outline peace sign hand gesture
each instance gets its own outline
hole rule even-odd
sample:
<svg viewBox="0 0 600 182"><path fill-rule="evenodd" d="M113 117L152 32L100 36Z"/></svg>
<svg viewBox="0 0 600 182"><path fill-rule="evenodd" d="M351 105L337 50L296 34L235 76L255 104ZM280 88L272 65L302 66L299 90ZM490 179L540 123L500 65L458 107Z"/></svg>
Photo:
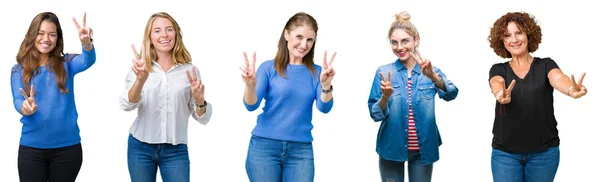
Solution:
<svg viewBox="0 0 600 182"><path fill-rule="evenodd" d="M73 22L78 30L80 40L82 45L88 47L86 46L90 46L92 42L93 30L89 27L86 26L86 13L84 13L83 20L81 26L80 25L75 18L75 17L72 18Z"/></svg>
<svg viewBox="0 0 600 182"><path fill-rule="evenodd" d="M327 61L327 51L325 51L324 54L322 71L321 72L320 79L323 89L329 89L331 85L331 82L335 74L335 71L331 65L336 56L337 52L334 52L333 55L329 61Z"/></svg>
<svg viewBox="0 0 600 182"><path fill-rule="evenodd" d="M23 113L22 114L27 116L30 115L31 115L36 112L37 108L37 105L34 97L35 95L34 87L32 84L31 87L29 97L28 95L21 87L20 90L25 99L23 103L22 110Z"/></svg>
<svg viewBox="0 0 600 182"><path fill-rule="evenodd" d="M246 52L243 52L244 60L245 58L245 63L240 69L242 72L241 77L242 75L243 80L245 83L246 87L251 88L255 88L256 84L256 75L255 68L256 58L256 54L254 51L251 63L248 59Z"/></svg>
<svg viewBox="0 0 600 182"><path fill-rule="evenodd" d="M392 85L391 82L391 73L388 69L388 74L387 81L383 74L384 73L380 72L379 73L382 79L380 83L381 86L380 86L382 93L382 97L384 97L388 98L392 95L393 91Z"/></svg>
<svg viewBox="0 0 600 182"><path fill-rule="evenodd" d="M192 95L194 98L196 102L196 103L203 104L205 100L204 99L204 91L205 86L203 85L201 80L197 78L196 69L197 68L193 67L192 68L191 74L189 70L186 70L186 74L190 83Z"/></svg>
<svg viewBox="0 0 600 182"><path fill-rule="evenodd" d="M494 95L499 103L502 104L507 104L511 102L511 93L513 89L516 82L515 80L512 80L508 88L507 89L503 88L498 91L495 92ZM504 85L503 86L504 88Z"/></svg>
<svg viewBox="0 0 600 182"><path fill-rule="evenodd" d="M138 81L142 81L142 83L144 83L148 77L149 74L146 68L145 49L144 45L142 43L141 50L141 55L139 54L138 53L134 45L132 43L131 47L133 51L135 57L132 61L133 64L132 69L136 75Z"/></svg>
<svg viewBox="0 0 600 182"><path fill-rule="evenodd" d="M571 74L571 78L572 86L573 87L569 88L568 95L576 99L581 97L587 94L587 88L581 84L586 74L585 71L581 76L578 82L575 82L575 79L573 74Z"/></svg>
<svg viewBox="0 0 600 182"><path fill-rule="evenodd" d="M410 51L411 56L415 59L421 68L422 73L430 79L435 81L435 76L436 76L432 66L431 61L423 57L420 53L418 49L418 48L415 47L415 49L416 55L411 52Z"/></svg>

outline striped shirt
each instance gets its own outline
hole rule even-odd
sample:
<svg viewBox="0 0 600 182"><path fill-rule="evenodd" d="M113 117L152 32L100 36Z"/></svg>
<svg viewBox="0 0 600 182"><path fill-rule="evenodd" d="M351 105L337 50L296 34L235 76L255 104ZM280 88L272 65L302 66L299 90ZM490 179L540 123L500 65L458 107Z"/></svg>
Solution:
<svg viewBox="0 0 600 182"><path fill-rule="evenodd" d="M407 100L409 107L408 127L408 150L419 150L419 146L417 136L413 112L411 92L412 83L411 78L408 78L408 100Z"/></svg>

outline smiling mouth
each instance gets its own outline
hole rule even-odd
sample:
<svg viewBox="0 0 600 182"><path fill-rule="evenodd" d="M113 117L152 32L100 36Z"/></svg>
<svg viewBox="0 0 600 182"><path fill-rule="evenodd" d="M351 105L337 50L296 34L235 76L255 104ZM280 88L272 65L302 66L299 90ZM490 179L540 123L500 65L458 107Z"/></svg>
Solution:
<svg viewBox="0 0 600 182"><path fill-rule="evenodd" d="M158 44L164 44L162 45L167 44L171 43L171 40L163 40L158 42L160 43Z"/></svg>
<svg viewBox="0 0 600 182"><path fill-rule="evenodd" d="M49 43L39 43L40 47L44 48L48 48L52 45Z"/></svg>

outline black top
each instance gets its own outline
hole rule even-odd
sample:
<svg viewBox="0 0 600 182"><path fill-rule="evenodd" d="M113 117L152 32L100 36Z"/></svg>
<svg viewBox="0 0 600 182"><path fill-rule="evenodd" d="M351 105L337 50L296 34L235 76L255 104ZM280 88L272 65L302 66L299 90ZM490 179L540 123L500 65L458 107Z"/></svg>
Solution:
<svg viewBox="0 0 600 182"><path fill-rule="evenodd" d="M503 105L496 101L492 147L507 152L527 152L542 151L550 147L559 146L559 140L557 127L557 122L554 115L553 102L553 93L554 89L551 85L548 78L548 73L555 68L559 68L557 64L550 58L539 58L535 57L528 72L523 79L519 78L515 73L508 62L494 64L490 70L489 79L498 75L504 78L505 82L506 89L514 78L516 82L511 94L511 102Z"/></svg>

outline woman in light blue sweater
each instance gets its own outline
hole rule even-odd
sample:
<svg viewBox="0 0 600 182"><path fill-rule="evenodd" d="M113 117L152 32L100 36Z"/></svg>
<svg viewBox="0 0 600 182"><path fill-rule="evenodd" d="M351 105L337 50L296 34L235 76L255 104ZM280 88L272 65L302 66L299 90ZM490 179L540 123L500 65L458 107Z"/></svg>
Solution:
<svg viewBox="0 0 600 182"><path fill-rule="evenodd" d="M50 12L44 12L37 15L31 23L16 57L18 63L11 69L11 85L14 107L23 116L20 121L23 125L18 155L18 168L20 181L29 182L64 181L75 181L82 163L82 151L77 121L78 115L75 104L73 91L74 77L77 73L84 71L94 64L96 59L92 38L93 33L92 29L86 26L86 15L84 14L83 21L81 25L73 18L74 23L78 31L82 47L82 55L63 54L63 36L61 27L57 16Z"/></svg>
<svg viewBox="0 0 600 182"><path fill-rule="evenodd" d="M333 105L332 87L331 82L335 74L331 64L336 54L328 61L326 53L323 62L323 67L313 64L314 49L318 27L315 18L305 13L297 13L288 20L280 37L276 59L263 62L255 73L256 55L253 55L252 62L248 60L246 53L244 53L246 63L242 68L242 76L246 86L243 99L243 103L249 111L254 111L260 106L261 100L265 100L263 111L257 118L257 124L252 133L246 161L246 170L250 181L269 182L290 181L314 181L314 164L312 144L313 139L311 133L312 127L312 108L315 101L318 110L324 113L328 113Z"/></svg>

